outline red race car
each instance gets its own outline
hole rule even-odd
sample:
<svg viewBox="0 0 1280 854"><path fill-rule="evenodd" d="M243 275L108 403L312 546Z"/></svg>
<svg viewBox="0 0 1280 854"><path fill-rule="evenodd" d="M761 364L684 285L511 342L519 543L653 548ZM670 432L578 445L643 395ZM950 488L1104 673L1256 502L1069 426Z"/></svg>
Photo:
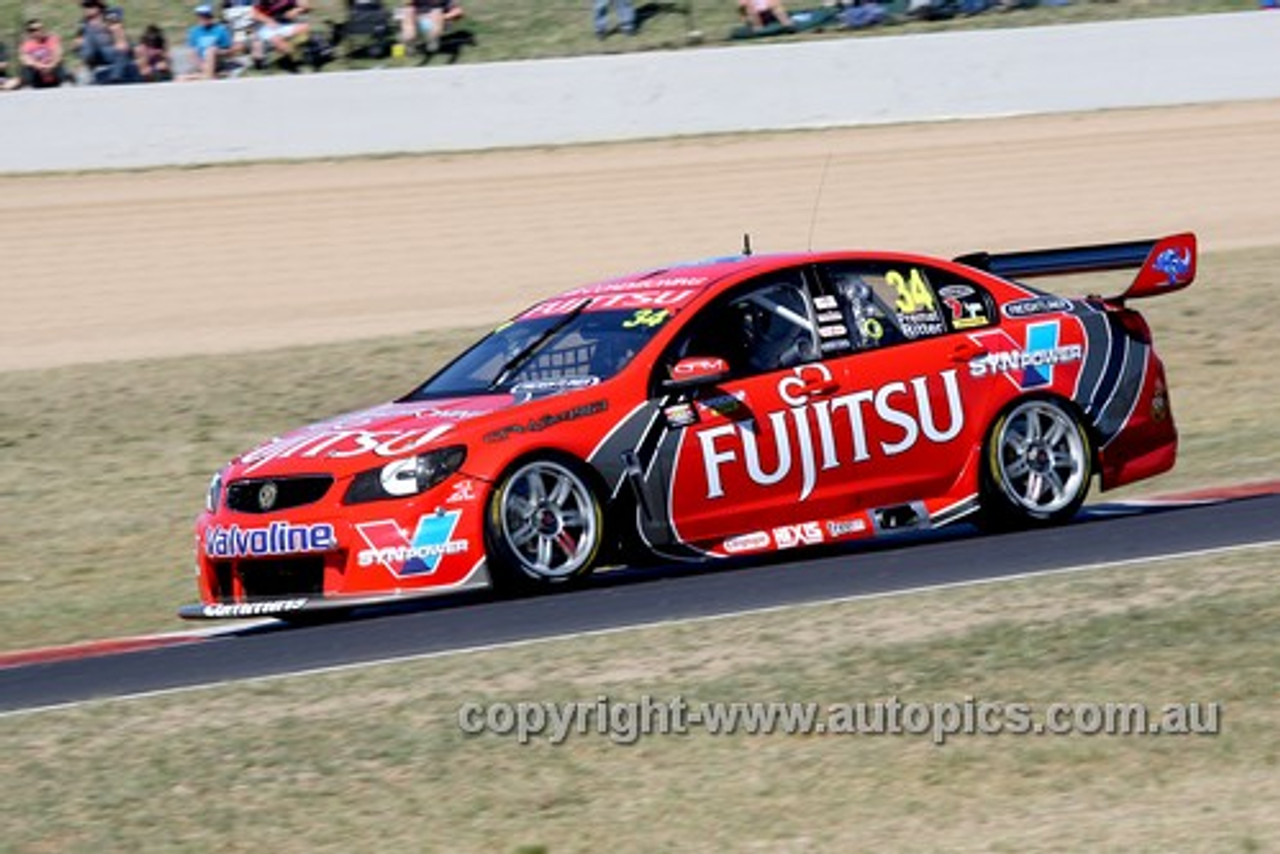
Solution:
<svg viewBox="0 0 1280 854"><path fill-rule="evenodd" d="M186 617L303 616L312 610L491 585L513 589L566 584L604 563L704 560L846 541L967 520L994 527L1051 524L1075 515L1096 473L1104 490L1164 472L1175 463L1176 436L1163 369L1144 319L1125 301L1184 288L1196 275L1196 238L1185 233L1157 240L1002 254L977 253L950 261L900 253L857 251L731 257L655 270L599 283L541 302L499 327L402 399L290 432L238 457L214 477L196 532L201 603L180 610ZM1020 283L1028 277L1127 268L1138 269L1131 286L1114 298L1065 299Z"/></svg>

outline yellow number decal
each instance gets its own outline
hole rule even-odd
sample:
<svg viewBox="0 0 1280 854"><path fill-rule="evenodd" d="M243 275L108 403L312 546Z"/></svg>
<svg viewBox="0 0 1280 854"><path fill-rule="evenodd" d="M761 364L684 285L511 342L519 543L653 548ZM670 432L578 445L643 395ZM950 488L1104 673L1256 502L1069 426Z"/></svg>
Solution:
<svg viewBox="0 0 1280 854"><path fill-rule="evenodd" d="M889 271L885 277L888 284L895 288L897 295L895 307L900 314L908 314L923 310L936 311L936 306L932 295L919 269L911 268L909 280L897 271Z"/></svg>
<svg viewBox="0 0 1280 854"><path fill-rule="evenodd" d="M637 309L633 317L623 322L621 327L629 329L643 326L648 327L655 327L661 325L669 315L669 310L665 309L656 310L652 309Z"/></svg>

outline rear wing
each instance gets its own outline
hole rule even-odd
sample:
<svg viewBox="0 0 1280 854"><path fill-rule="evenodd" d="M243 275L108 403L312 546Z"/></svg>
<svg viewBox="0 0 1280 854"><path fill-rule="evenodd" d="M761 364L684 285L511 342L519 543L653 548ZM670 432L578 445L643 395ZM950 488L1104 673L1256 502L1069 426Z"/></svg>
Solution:
<svg viewBox="0 0 1280 854"><path fill-rule="evenodd" d="M1163 238L1087 246L995 254L984 252L972 253L954 258L956 262L1008 279L1063 275L1138 268L1139 272L1126 290L1108 301L1121 304L1126 299L1151 296L1182 289L1194 281L1197 261L1196 236L1192 233L1183 233Z"/></svg>

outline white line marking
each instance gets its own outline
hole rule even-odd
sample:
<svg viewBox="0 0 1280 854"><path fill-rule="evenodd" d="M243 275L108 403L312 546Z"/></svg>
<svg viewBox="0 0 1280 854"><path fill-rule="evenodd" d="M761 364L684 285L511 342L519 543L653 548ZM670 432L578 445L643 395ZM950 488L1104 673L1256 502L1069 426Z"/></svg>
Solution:
<svg viewBox="0 0 1280 854"><path fill-rule="evenodd" d="M718 621L746 616L760 616L789 610L892 598L927 592L954 590L991 584L1139 565L1161 561L1216 556L1280 546L1280 538L1260 542L1217 547L1072 566L895 590L851 595L806 602L767 606L717 614L646 622L447 650L443 650L274 674L76 701L0 712L0 719L42 712L65 710L82 706L160 697L240 684L257 684L293 678L335 674L361 669L507 649L515 649L562 640L601 637L639 629L661 628Z"/></svg>

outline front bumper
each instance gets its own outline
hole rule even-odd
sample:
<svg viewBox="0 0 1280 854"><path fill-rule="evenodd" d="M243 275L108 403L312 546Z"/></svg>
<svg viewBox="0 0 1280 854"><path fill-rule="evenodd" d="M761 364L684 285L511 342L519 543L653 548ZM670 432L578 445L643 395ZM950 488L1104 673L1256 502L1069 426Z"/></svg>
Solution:
<svg viewBox="0 0 1280 854"><path fill-rule="evenodd" d="M404 499L341 505L342 488L329 491L329 499L276 513L258 514L234 510L225 505L198 518L196 529L196 563L201 603L180 609L181 617L203 619L236 618L286 615L487 587L484 548L484 509L488 485L459 473L423 494Z"/></svg>

